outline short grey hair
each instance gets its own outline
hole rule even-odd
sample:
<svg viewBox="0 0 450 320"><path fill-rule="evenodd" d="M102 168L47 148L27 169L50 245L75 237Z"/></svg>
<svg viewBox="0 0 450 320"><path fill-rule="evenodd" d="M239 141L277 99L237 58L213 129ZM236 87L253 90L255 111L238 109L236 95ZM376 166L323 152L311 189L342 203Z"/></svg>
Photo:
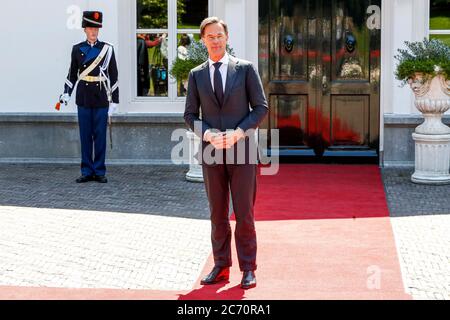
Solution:
<svg viewBox="0 0 450 320"><path fill-rule="evenodd" d="M228 27L226 23L222 20L217 17L208 17L203 20L200 26L200 34L202 38L204 36L205 28L209 25L219 23L217 24L221 24L225 31L225 34L228 35Z"/></svg>

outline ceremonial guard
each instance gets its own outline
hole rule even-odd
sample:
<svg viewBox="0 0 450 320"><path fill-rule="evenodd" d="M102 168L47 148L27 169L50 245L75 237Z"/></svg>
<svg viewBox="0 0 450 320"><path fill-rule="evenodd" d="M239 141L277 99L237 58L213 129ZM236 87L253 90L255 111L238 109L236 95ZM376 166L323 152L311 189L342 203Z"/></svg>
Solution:
<svg viewBox="0 0 450 320"><path fill-rule="evenodd" d="M117 105L119 101L118 72L114 50L112 45L98 40L99 28L102 28L102 13L97 11L84 11L82 25L87 36L87 40L73 46L71 57L71 64L65 84L64 94L60 95L60 103L67 105L76 86L76 103L78 110L78 116L81 146L81 175L75 182L80 183L91 181L107 183L105 161L107 141L106 143L108 117L117 111Z"/></svg>

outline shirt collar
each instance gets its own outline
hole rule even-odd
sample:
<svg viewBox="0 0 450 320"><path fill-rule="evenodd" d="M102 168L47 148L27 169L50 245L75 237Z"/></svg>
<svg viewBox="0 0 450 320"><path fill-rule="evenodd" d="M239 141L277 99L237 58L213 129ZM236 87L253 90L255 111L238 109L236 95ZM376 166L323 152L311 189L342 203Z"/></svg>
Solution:
<svg viewBox="0 0 450 320"><path fill-rule="evenodd" d="M98 43L98 39L97 39L94 44L91 44L87 39L86 42L90 47L93 47L97 45Z"/></svg>
<svg viewBox="0 0 450 320"><path fill-rule="evenodd" d="M229 56L227 52L225 52L225 54L222 58L222 59L217 62L221 62L224 65L228 65L229 63ZM215 62L213 61L209 58L208 57L209 67L211 68Z"/></svg>

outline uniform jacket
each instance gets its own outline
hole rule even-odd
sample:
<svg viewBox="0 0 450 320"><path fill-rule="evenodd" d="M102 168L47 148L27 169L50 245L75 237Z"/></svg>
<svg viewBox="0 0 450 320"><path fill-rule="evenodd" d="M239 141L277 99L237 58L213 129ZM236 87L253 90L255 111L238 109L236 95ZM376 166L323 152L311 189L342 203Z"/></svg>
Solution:
<svg viewBox="0 0 450 320"><path fill-rule="evenodd" d="M71 96L78 79L78 75L88 68L100 53L106 42L97 41L92 47L87 40L73 46L71 57L71 63L63 92ZM76 95L76 105L86 107L108 107L109 103L106 88L99 82L89 82L80 80L77 86ZM118 72L114 50L108 67L105 71L106 76L110 79L113 103L119 103ZM89 76L100 76L100 68L106 59L106 55L96 68L89 73Z"/></svg>

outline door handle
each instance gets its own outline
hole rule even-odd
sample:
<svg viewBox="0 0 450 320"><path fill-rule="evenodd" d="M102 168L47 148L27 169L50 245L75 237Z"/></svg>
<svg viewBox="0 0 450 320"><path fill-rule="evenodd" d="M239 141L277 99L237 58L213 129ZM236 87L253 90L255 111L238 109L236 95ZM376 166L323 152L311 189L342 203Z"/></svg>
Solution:
<svg viewBox="0 0 450 320"><path fill-rule="evenodd" d="M322 78L322 90L324 95L328 93L329 83L328 85L328 80L326 75L325 74Z"/></svg>
<svg viewBox="0 0 450 320"><path fill-rule="evenodd" d="M284 47L287 52L290 53L292 52L294 44L294 38L290 35L286 35L284 38Z"/></svg>

